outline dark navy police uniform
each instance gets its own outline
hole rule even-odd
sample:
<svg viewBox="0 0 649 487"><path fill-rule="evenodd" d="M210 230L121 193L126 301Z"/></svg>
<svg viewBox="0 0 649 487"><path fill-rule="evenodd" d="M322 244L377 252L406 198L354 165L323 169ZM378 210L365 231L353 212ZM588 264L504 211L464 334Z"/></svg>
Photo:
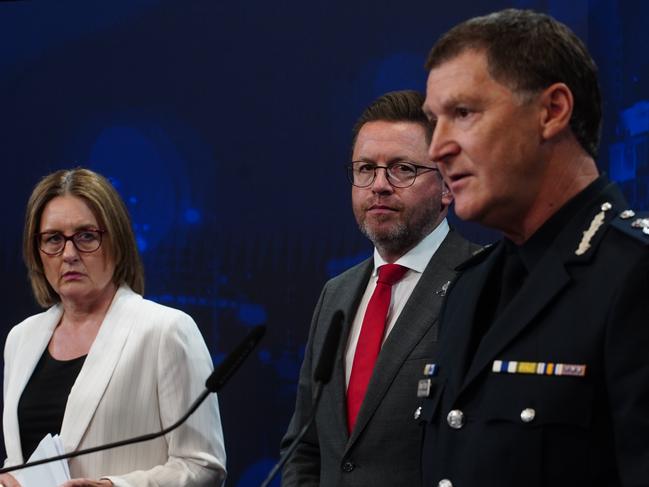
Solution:
<svg viewBox="0 0 649 487"><path fill-rule="evenodd" d="M502 241L469 260L451 290L443 312L439 360L425 372L435 371L422 379L428 386L418 388L422 407L414 414L425 430L422 457L424 487L649 486L649 218L629 210L618 188L601 177L561 208L520 248ZM516 254L523 270L510 279L504 270L510 254ZM507 281L517 279L512 293Z"/></svg>

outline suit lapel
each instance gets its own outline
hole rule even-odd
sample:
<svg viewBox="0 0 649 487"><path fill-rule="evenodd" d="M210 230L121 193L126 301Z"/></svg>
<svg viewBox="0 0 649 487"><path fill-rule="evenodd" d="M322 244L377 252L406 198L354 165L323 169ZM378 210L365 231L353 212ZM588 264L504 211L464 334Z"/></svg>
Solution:
<svg viewBox="0 0 649 487"><path fill-rule="evenodd" d="M375 372L372 376L353 431L347 446L347 450L355 442L372 417L405 361L430 328L437 324L439 311L443 301L442 287L454 278L455 274L454 268L469 256L468 252L461 250L461 245L467 246L454 232L449 232L447 237L431 259L421 277L382 348L375 366Z"/></svg>
<svg viewBox="0 0 649 487"><path fill-rule="evenodd" d="M335 429L339 432L342 443L346 443L348 438L347 425L345 369L345 350L350 331L358 305L366 289L373 267L373 258L369 258L359 266L357 272L351 273L348 278L341 280L335 293L329 301L329 307L323 315L330 321L335 311L339 309L344 312L345 320L343 325L342 336L334 369L330 383L323 389L323 402L327 403L331 409L331 416L336 422ZM327 330L330 323L326 322ZM314 368L318 362L314 362Z"/></svg>
<svg viewBox="0 0 649 487"><path fill-rule="evenodd" d="M562 262L553 249L549 249L530 275L519 292L497 320L492 325L477 350L464 382L465 387L476 378L479 373L487 367L490 361L525 329L534 319L571 280Z"/></svg>
<svg viewBox="0 0 649 487"><path fill-rule="evenodd" d="M61 317L62 311L59 304L46 312L41 323L31 331L29 336L20 344L20 354L26 359L21 365L14 370L15 376L15 386L18 391L23 391L36 366L44 352Z"/></svg>
<svg viewBox="0 0 649 487"><path fill-rule="evenodd" d="M61 430L61 435L66 451L74 451L77 447L87 429L113 373L132 327L139 317L134 313L132 303L142 298L124 285L117 292L88 354L83 367L73 386L68 399Z"/></svg>
<svg viewBox="0 0 649 487"><path fill-rule="evenodd" d="M6 410L13 412L10 420L5 426L5 438L17 440L15 441L7 440L7 453L9 458L22 458L22 447L20 443L20 436L18 420L18 403L27 384L44 352L61 317L62 311L61 305L52 307L41 316L21 338L21 342L17 346L17 357L11 370L12 377L4 379L10 381L10 390L6 391L5 400L13 402L5 404Z"/></svg>
<svg viewBox="0 0 649 487"><path fill-rule="evenodd" d="M459 278L458 284L450 290L452 296L447 302L443 318L440 340L443 345L440 349L439 355L440 373L448 377L448 388L458 389L464 379L464 374L472 360L468 355L470 342L469 338L472 332L475 316L481 292L494 266L498 263L503 250L501 245L488 252L490 252L483 264L468 270ZM466 303L474 303L474 306L467 306ZM452 298L459 295L458 299Z"/></svg>
<svg viewBox="0 0 649 487"><path fill-rule="evenodd" d="M466 273L465 286L457 291L457 298L452 298L457 312L452 315L445 313L445 323L451 329L448 345L442 352L445 358L445 363L471 363L468 371L465 376L461 367L457 367L450 374L454 379L450 382L456 387L462 385L461 390L465 390L485 369L490 368L490 362L532 323L543 310L572 281L566 266L592 258L605 232L605 228L597 232L591 241L591 249L582 256L576 256L575 251L583 234L604 201L611 202L616 211L627 207L620 190L611 183L604 187L572 217L537 264L519 292L500 316L492 325L482 341L472 361L456 362L457 357L452 356L456 343L465 346L465 356L475 317L476 308L483 288L490 271L497 262L503 249L502 242L484 263ZM613 211L606 215L607 221L613 217ZM471 307L464 306L463 303L472 303Z"/></svg>
<svg viewBox="0 0 649 487"><path fill-rule="evenodd" d="M575 214L565 226L537 264L519 292L497 320L493 324L480 345L464 381L463 389L468 387L499 353L527 327L534 319L570 282L571 278L566 268L570 263L588 260L594 255L596 247L605 233L605 228L598 232L591 240L591 249L582 256L576 256L575 251L584 232L596 214L601 211L600 205L605 201L612 202L616 209L625 208L624 198L615 186L609 183L579 210ZM614 212L610 212L604 217L610 220ZM483 286L476 285L474 289L481 290ZM477 303L476 299L467 302Z"/></svg>

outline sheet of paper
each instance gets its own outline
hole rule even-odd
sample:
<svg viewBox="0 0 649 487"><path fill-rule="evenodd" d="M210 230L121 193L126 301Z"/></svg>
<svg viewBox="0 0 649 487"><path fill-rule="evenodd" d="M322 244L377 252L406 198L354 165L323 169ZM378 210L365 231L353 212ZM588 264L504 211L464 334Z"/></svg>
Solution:
<svg viewBox="0 0 649 487"><path fill-rule="evenodd" d="M63 455L65 452L62 441L58 434L53 436L54 443L57 451L56 455ZM71 478L68 461L62 460L60 462L63 467L65 472L66 480Z"/></svg>
<svg viewBox="0 0 649 487"><path fill-rule="evenodd" d="M66 481L70 479L69 469L65 460L60 460L12 472L11 473L23 487L57 487ZM57 434L56 440L50 433L41 440L41 441L36 449L30 457L28 461L35 461L45 458L59 455L63 453L63 448L60 439Z"/></svg>

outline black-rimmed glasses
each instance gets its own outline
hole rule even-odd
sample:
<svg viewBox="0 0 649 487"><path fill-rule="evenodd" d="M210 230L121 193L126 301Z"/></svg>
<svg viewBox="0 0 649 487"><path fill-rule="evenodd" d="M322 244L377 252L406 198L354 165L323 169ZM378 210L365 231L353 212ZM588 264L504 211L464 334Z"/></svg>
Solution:
<svg viewBox="0 0 649 487"><path fill-rule="evenodd" d="M385 169L387 180L393 187L404 188L413 185L417 175L423 173L431 171L438 171L438 168L420 165L405 161L399 161L391 163L386 166L382 166L372 163L364 161L354 161L347 166L347 175L348 179L352 185L362 188L369 187L375 181L377 169Z"/></svg>
<svg viewBox="0 0 649 487"><path fill-rule="evenodd" d="M64 250L67 241L72 241L73 245L79 252L90 253L97 251L101 245L103 235L107 231L98 229L94 230L82 230L77 232L70 236L67 236L60 232L42 232L35 235L39 250L50 256L61 254Z"/></svg>

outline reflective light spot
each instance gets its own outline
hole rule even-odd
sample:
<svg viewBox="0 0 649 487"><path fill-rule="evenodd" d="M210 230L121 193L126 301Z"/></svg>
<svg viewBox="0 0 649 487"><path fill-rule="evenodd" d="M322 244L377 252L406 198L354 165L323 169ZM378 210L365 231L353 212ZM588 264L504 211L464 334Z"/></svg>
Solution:
<svg viewBox="0 0 649 487"><path fill-rule="evenodd" d="M262 306L258 304L248 303L242 303L239 305L238 316L239 320L245 324L252 326L256 326L265 323L267 319L267 315L266 311Z"/></svg>
<svg viewBox="0 0 649 487"><path fill-rule="evenodd" d="M274 466L276 462L276 459L262 458L249 466L242 474L236 486L237 487L246 487L260 485ZM280 475L278 474L270 484L270 487L280 487Z"/></svg>
<svg viewBox="0 0 649 487"><path fill-rule="evenodd" d="M198 210L191 208L186 210L185 209L184 216L185 220L189 223L196 223L200 222L201 218L201 216Z"/></svg>
<svg viewBox="0 0 649 487"><path fill-rule="evenodd" d="M620 115L624 129L631 136L635 136L640 134L649 132L649 101L646 100L642 100L637 102L627 109L622 111Z"/></svg>
<svg viewBox="0 0 649 487"><path fill-rule="evenodd" d="M339 258L330 259L326 264L326 268L327 276L331 278L337 275L368 258L372 254L365 251L355 255Z"/></svg>
<svg viewBox="0 0 649 487"><path fill-rule="evenodd" d="M271 363L272 357L271 352L267 349L263 349L258 352L258 357L261 363L266 365Z"/></svg>
<svg viewBox="0 0 649 487"><path fill-rule="evenodd" d="M146 251L148 247L147 241L142 235L136 234L136 241L138 249L141 253L147 252Z"/></svg>

